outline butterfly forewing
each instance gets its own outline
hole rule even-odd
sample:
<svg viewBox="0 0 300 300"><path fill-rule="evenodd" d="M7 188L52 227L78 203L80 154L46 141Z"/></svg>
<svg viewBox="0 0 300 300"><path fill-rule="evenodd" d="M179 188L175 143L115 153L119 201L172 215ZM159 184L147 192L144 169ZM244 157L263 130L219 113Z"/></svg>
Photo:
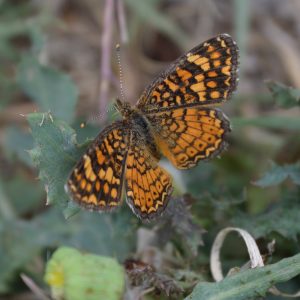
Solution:
<svg viewBox="0 0 300 300"><path fill-rule="evenodd" d="M213 105L221 102L227 100L235 89L237 84L238 50L237 46L230 36L226 34L222 34L205 42L194 48L182 56L172 64L170 68L161 74L144 92L138 102L137 107L147 114L163 110L168 110L180 107L189 107L203 105Z"/></svg>
<svg viewBox="0 0 300 300"><path fill-rule="evenodd" d="M70 176L66 186L73 200L83 207L94 210L108 210L118 206L121 200L122 193L123 177L128 148L129 136L130 133L124 121L118 121L109 126L100 133L74 168Z"/></svg>

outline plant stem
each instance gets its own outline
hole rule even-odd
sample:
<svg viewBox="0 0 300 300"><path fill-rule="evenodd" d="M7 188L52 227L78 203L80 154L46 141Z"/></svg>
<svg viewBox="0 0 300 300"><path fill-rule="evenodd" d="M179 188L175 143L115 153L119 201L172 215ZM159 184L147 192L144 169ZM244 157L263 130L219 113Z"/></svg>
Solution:
<svg viewBox="0 0 300 300"><path fill-rule="evenodd" d="M107 115L106 111L108 106L108 93L109 85L111 74L111 66L110 68L111 60L112 36L113 20L114 4L114 0L106 0L105 4L104 15L103 28L103 32L101 42L101 55L100 78L101 81L99 95L99 109L102 116L101 123L104 123L107 119Z"/></svg>

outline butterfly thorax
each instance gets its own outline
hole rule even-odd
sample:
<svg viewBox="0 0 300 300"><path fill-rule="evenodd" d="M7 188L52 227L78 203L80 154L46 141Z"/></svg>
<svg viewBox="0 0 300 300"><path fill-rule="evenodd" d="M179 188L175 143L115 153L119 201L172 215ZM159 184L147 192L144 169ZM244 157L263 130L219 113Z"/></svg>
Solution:
<svg viewBox="0 0 300 300"><path fill-rule="evenodd" d="M133 109L131 105L127 102L123 102L119 99L117 99L115 105L116 110L121 114L124 119L128 119L133 112Z"/></svg>
<svg viewBox="0 0 300 300"><path fill-rule="evenodd" d="M151 131L150 123L140 110L135 107L133 107L127 102L122 102L117 98L116 105L116 109L119 111L123 118L127 123L131 130L131 138L135 141L137 141L142 144L146 145L150 152L153 156L159 159L161 155L155 143L155 141Z"/></svg>

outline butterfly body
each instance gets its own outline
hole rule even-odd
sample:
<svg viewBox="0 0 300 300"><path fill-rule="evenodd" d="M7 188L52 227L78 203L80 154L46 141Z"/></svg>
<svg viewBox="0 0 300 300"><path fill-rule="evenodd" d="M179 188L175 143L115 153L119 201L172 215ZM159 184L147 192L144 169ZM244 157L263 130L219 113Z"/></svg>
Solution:
<svg viewBox="0 0 300 300"><path fill-rule="evenodd" d="M117 99L116 108L122 116L122 120L115 122L103 130L96 138L85 154L73 169L66 185L67 190L73 200L82 206L91 210L103 211L114 209L121 203L123 190L125 190L127 203L138 217L149 220L161 214L167 205L172 191L172 182L171 177L158 163L162 156L168 158L173 165L180 169L188 169L195 166L200 160L207 160L220 154L227 147L226 137L230 130L230 122L222 112L214 107L229 98L237 86L238 50L236 44L228 34L222 34L199 45L180 57L145 90L135 106Z"/></svg>
<svg viewBox="0 0 300 300"><path fill-rule="evenodd" d="M131 139L136 141L147 146L147 147L151 153L155 158L160 159L161 155L155 143L155 140L152 133L154 129L150 122L140 109L135 106L133 107L127 102L121 102L118 98L115 106L122 116L124 121L124 126L128 128L131 133Z"/></svg>

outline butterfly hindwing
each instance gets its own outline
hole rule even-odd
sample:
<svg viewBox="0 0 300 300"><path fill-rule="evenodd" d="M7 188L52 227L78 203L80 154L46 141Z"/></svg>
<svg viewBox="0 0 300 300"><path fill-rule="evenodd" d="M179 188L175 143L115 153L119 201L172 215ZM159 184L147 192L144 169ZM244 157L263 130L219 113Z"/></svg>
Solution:
<svg viewBox="0 0 300 300"><path fill-rule="evenodd" d="M180 169L187 169L196 165L199 160L206 160L219 154L227 146L226 136L230 129L229 121L221 111L215 109L205 108L180 108L166 112L159 113L148 117L152 124L154 131L154 136L157 144L162 153L172 162L174 166Z"/></svg>
<svg viewBox="0 0 300 300"><path fill-rule="evenodd" d="M167 205L172 189L172 184L170 176L163 168L158 165L158 159L154 157L144 141L137 137L133 131L133 136L128 153L126 167L126 194L127 202L136 215L142 219L152 219L161 213Z"/></svg>
<svg viewBox="0 0 300 300"><path fill-rule="evenodd" d="M68 181L66 187L73 200L81 206L94 210L109 210L119 205L121 200L122 193L123 177L128 148L129 134L126 124L122 121L118 121L109 126L99 134L72 171Z"/></svg>
<svg viewBox="0 0 300 300"><path fill-rule="evenodd" d="M238 53L238 49L235 43L229 35L222 34L197 46L182 56L173 63L170 68L161 74L144 92L138 102L137 107L147 114L163 110L168 110L180 107L192 107L202 105L213 105L227 100L235 89L237 84Z"/></svg>

